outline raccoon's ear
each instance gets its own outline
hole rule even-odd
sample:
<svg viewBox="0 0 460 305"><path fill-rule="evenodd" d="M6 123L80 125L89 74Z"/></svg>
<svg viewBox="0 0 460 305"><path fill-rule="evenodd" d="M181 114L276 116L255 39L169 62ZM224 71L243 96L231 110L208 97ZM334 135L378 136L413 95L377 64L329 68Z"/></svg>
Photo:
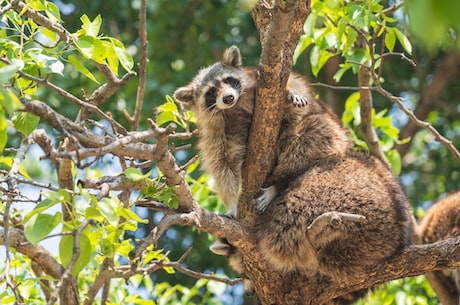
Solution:
<svg viewBox="0 0 460 305"><path fill-rule="evenodd" d="M194 99L194 90L191 86L187 86L185 87L181 87L176 90L173 95L173 97L176 101L181 103L188 104L192 103Z"/></svg>
<svg viewBox="0 0 460 305"><path fill-rule="evenodd" d="M242 64L242 60L240 51L238 47L236 46L231 46L224 52L223 59L223 63L237 68L241 66Z"/></svg>

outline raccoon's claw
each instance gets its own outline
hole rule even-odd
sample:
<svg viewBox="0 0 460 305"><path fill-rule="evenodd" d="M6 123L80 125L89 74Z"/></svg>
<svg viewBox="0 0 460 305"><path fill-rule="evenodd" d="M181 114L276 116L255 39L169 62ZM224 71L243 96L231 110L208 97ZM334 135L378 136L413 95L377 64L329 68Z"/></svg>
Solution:
<svg viewBox="0 0 460 305"><path fill-rule="evenodd" d="M298 94L294 91L293 90L289 90L288 94L288 98L290 102L292 102L295 106L300 107L305 107L308 103L308 102L307 98L302 95Z"/></svg>
<svg viewBox="0 0 460 305"><path fill-rule="evenodd" d="M276 187L272 185L266 188L261 188L262 193L263 194L256 198L257 207L260 212L264 212L272 200L276 197L277 193Z"/></svg>

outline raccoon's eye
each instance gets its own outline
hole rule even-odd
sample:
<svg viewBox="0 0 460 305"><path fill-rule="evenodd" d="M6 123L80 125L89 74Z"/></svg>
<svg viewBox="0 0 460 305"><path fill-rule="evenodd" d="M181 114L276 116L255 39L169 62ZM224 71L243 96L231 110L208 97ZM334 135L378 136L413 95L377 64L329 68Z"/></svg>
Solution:
<svg viewBox="0 0 460 305"><path fill-rule="evenodd" d="M206 97L214 98L215 100L216 96L216 89L214 88L210 88L205 94Z"/></svg>
<svg viewBox="0 0 460 305"><path fill-rule="evenodd" d="M239 91L241 90L241 86L240 81L232 77L229 77L225 79L224 78L223 82L230 85L233 88Z"/></svg>
<svg viewBox="0 0 460 305"><path fill-rule="evenodd" d="M205 104L206 108L211 108L215 107L216 102L217 92L216 88L210 88L205 94Z"/></svg>

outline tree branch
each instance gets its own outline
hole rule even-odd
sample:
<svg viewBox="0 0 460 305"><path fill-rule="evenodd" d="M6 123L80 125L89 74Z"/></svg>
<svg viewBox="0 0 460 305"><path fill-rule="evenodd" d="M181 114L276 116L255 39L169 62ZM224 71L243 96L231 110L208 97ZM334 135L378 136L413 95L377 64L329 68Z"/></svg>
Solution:
<svg viewBox="0 0 460 305"><path fill-rule="evenodd" d="M335 288L330 287L323 293L331 297L337 297L346 293L362 289L374 287L392 280L419 275L438 270L453 269L460 267L460 237L448 239L431 244L419 245L414 245L404 249L400 255L390 259L387 263L375 266L364 275L358 276L356 281L352 283L345 283L342 287L339 285ZM330 293L335 291L338 293Z"/></svg>
<svg viewBox="0 0 460 305"><path fill-rule="evenodd" d="M40 245L34 246L26 239L22 231L15 228L10 228L8 232L9 245L17 250L16 251L28 257L33 261L37 263L42 269L47 274L56 279L60 278L64 272L64 268L56 261L51 253ZM4 229L0 229L0 244L5 246L6 238Z"/></svg>
<svg viewBox="0 0 460 305"><path fill-rule="evenodd" d="M387 160L381 147L379 143L379 139L375 130L372 123L372 111L373 107L372 102L372 95L370 90L364 89L359 89L360 97L359 101L360 103L361 125L360 126L363 133L363 136L367 144L368 148L372 155L373 155L382 161L388 168L392 168L391 167ZM358 72L358 81L359 87L370 87L370 79L371 79L369 70L361 66Z"/></svg>
<svg viewBox="0 0 460 305"><path fill-rule="evenodd" d="M249 224L253 223L256 216L255 205L250 203L257 193L274 165L275 157L275 146L267 143L277 143L281 121L281 107L286 98L286 85L292 66L293 54L301 34L303 24L307 16L310 1L296 0L277 1L273 8L273 16L268 27L263 24L256 26L260 28L268 28L263 37L263 48L258 69L256 96L254 113L248 143L245 166L243 173L243 191L240 200L239 217ZM253 10L253 16L265 13L261 10ZM255 23L259 20L256 16ZM261 20L267 20L264 16Z"/></svg>
<svg viewBox="0 0 460 305"><path fill-rule="evenodd" d="M150 233L132 250L129 256L132 259L140 257L145 250L152 244L156 246L159 239L166 230L173 225L189 226L196 227L202 231L206 232L218 237L225 236L231 244L237 247L242 245L248 234L247 230L237 221L226 216L222 216L203 209L197 205L194 205L192 211L187 213L173 214L168 214L164 216L158 225L154 227ZM152 209L156 209L155 205Z"/></svg>
<svg viewBox="0 0 460 305"><path fill-rule="evenodd" d="M139 34L140 50L139 73L139 81L136 99L136 105L133 118L131 122L132 124L132 130L137 130L138 128L140 116L142 112L142 108L144 97L146 79L147 65L147 41L146 18L147 12L146 4L146 0L141 0L139 12Z"/></svg>

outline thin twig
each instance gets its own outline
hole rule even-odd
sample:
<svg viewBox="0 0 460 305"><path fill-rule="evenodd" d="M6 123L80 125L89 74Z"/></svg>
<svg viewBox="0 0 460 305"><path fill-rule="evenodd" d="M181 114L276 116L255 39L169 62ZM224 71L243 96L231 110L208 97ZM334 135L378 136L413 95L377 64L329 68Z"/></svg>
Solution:
<svg viewBox="0 0 460 305"><path fill-rule="evenodd" d="M372 96L370 90L359 90L360 96L359 102L360 104L361 124L360 126L363 133L364 138L367 144L368 148L372 155L376 157L382 161L388 168L391 168L380 145L378 136L372 122ZM360 86L370 86L370 73L368 69L361 67L358 72L358 82Z"/></svg>
<svg viewBox="0 0 460 305"><path fill-rule="evenodd" d="M132 127L132 130L137 130L139 126L139 122L142 111L142 108L144 97L146 79L147 61L147 47L148 49L147 41L146 18L146 0L141 0L139 12L139 34L140 50L139 73L139 80L137 93L136 100L136 105L133 118L131 123Z"/></svg>
<svg viewBox="0 0 460 305"><path fill-rule="evenodd" d="M376 89L379 93L393 102L410 118L412 122L418 126L426 129L430 131L434 135L435 139L441 143L453 154L456 159L459 164L460 162L460 153L450 140L441 135L431 124L425 121L418 119L415 115L412 110L404 106L403 102L403 98L394 96L389 92L382 87L378 80L373 79L376 84Z"/></svg>

